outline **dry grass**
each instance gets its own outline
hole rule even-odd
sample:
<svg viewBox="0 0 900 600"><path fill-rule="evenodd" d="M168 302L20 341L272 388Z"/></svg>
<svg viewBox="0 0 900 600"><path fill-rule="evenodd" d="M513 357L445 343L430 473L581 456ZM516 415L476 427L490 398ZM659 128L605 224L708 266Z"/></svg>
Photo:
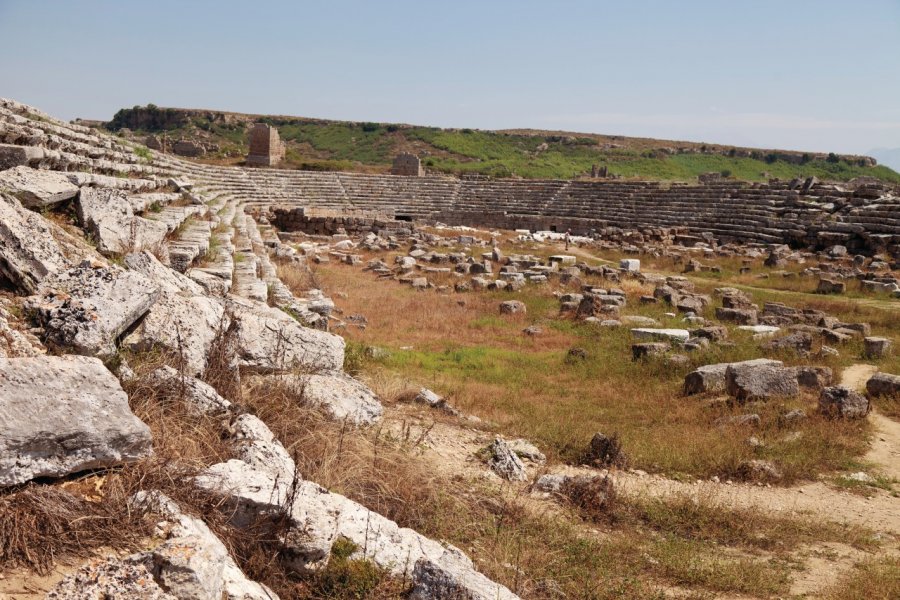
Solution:
<svg viewBox="0 0 900 600"><path fill-rule="evenodd" d="M593 433L618 434L633 467L677 477L740 477L740 463L752 459L774 460L784 472L784 483L811 477L822 471L860 468L857 459L866 449L867 424L819 419L815 394L750 406L733 406L704 396L683 397L680 390L684 375L698 365L759 357L759 344L744 333L732 330L733 347L715 347L689 355L689 364L677 367L660 360L630 361L631 337L626 328L610 330L577 323L559 315L553 287L529 287L515 295L499 292L456 294L416 291L390 280L381 280L351 267L331 264L318 266L318 275L329 292L348 291L347 299L337 300L345 315L364 314L370 323L363 331L350 325L345 333L352 353L364 358L364 348L371 346L388 349L388 357L354 366L370 376L388 378L383 372L437 390L455 407L478 416L506 434L526 437L543 447L551 459L579 463ZM634 282L621 283L629 297L628 313L654 317L664 326L683 327L681 319L665 317L667 306L638 304L637 297L648 290ZM753 412L763 419L760 428L716 426L717 419ZM525 316L499 316L497 308L500 300L511 297L523 300L529 308ZM794 408L803 408L810 418L789 428L780 421L780 415ZM587 350L587 360L570 363L564 357L573 345ZM541 324L544 334L534 337L523 335L521 329L530 324ZM824 361L836 371L854 357ZM794 356L783 357L790 364L809 364ZM753 435L763 444L754 446L746 441Z"/></svg>
<svg viewBox="0 0 900 600"><path fill-rule="evenodd" d="M819 525L766 515L759 511L733 511L711 501L676 498L653 500L616 499L615 491L603 485L576 485L570 492L572 508L554 509L536 504L525 492L465 478L444 476L420 455L420 437L390 437L380 430L355 430L327 420L303 402L302 391L255 378L244 391L245 406L264 420L291 451L304 477L318 482L424 534L456 544L472 556L480 570L529 599L546 599L550 590L557 590L571 598L655 597L661 593L660 583L685 586L700 593L708 590L757 594L762 597L786 592L790 572L785 564L752 553L769 552L782 556L810 539L851 540L866 548L866 533L845 527ZM376 387L403 396L407 383L376 379ZM370 566L354 565L362 582L355 578L351 588L375 577ZM599 535L586 528L583 518L605 530ZM740 550L733 556L721 554L723 544ZM340 572L327 577L339 579L350 576L339 563Z"/></svg>
<svg viewBox="0 0 900 600"><path fill-rule="evenodd" d="M295 295L300 296L312 289L318 289L319 285L312 271L305 265L291 262L277 261L276 264L277 274L279 278Z"/></svg>
<svg viewBox="0 0 900 600"><path fill-rule="evenodd" d="M894 600L900 596L900 558L894 557L870 560L859 565L851 571L838 579L831 588L825 591L823 598L830 600Z"/></svg>

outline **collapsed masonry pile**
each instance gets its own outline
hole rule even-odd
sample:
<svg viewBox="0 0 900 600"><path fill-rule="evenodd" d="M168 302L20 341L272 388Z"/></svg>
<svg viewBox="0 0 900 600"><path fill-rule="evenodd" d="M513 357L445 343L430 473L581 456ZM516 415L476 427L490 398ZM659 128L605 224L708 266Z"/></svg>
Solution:
<svg viewBox="0 0 900 600"><path fill-rule="evenodd" d="M277 263L305 269L305 258L280 241L266 221L246 214L245 196L218 184L210 169L165 157L141 158L128 146L92 130L62 122L20 103L0 99L0 278L7 293L0 304L0 487L49 481L88 470L125 467L151 455L154 443L150 429L132 413L120 382L133 376L119 352L162 352L176 365L153 371L149 379L163 391L180 390L196 415L227 415L234 426L229 439L233 458L204 470L193 485L221 499L236 528L280 515L282 555L296 571L315 571L328 562L334 542L347 538L359 548L356 554L411 582L412 597L516 598L512 592L481 575L461 551L404 528L357 503L303 479L289 454L262 420L235 407L202 381L215 342L225 330L234 344L233 372L240 376L273 377L304 391L304 397L337 420L364 427L380 419L382 404L367 387L343 372L344 341L326 330L333 303L317 289L298 298L278 277ZM89 565L63 580L50 596L69 599L102 597L273 599L275 593L245 575L207 525L158 492L148 488L133 498L134 509L156 515L165 534L144 552ZM74 214L75 227L63 222L62 214Z"/></svg>

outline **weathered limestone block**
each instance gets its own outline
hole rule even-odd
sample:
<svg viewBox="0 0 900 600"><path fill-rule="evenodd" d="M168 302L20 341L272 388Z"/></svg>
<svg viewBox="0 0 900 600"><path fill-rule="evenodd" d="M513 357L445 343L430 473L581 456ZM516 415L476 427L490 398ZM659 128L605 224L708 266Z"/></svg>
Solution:
<svg viewBox="0 0 900 600"><path fill-rule="evenodd" d="M527 311L527 307L523 302L516 300L502 301L499 306L500 314L523 314Z"/></svg>
<svg viewBox="0 0 900 600"><path fill-rule="evenodd" d="M503 478L512 481L524 481L527 477L524 465L516 454L508 444L498 436L488 448L489 455L488 466L498 475Z"/></svg>
<svg viewBox="0 0 900 600"><path fill-rule="evenodd" d="M871 337L864 337L864 351L863 353L866 358L875 359L884 358L890 354L893 346L892 340L888 338L871 336Z"/></svg>
<svg viewBox="0 0 900 600"><path fill-rule="evenodd" d="M0 359L0 485L16 485L37 477L57 477L89 469L104 468L134 461L151 454L151 430L130 411L127 396L116 379L97 358L68 355L7 359Z"/></svg>
<svg viewBox="0 0 900 600"><path fill-rule="evenodd" d="M44 353L45 351L40 342L35 336L28 332L23 332L9 325L8 315L1 306L0 309L0 358L10 358L38 356Z"/></svg>
<svg viewBox="0 0 900 600"><path fill-rule="evenodd" d="M795 370L769 364L757 364L735 363L727 367L725 373L726 391L739 401L743 402L757 400L764 400L774 397L791 397L799 394L799 386Z"/></svg>
<svg viewBox="0 0 900 600"><path fill-rule="evenodd" d="M88 266L72 268L47 278L42 285L39 295L30 297L28 303L44 328L49 343L75 353L93 356L108 356L115 352L117 338L150 309L159 297L160 288L141 274L116 267L93 268Z"/></svg>
<svg viewBox="0 0 900 600"><path fill-rule="evenodd" d="M515 595L499 584L494 584L475 571L471 561L458 549L434 541L396 523L340 495L331 493L314 483L306 481L297 482L292 494L288 483L282 483L238 460L232 460L210 467L195 480L198 486L224 498L233 522L237 527L244 527L266 518L277 518L286 529L279 536L283 560L299 571L315 570L327 563L333 543L340 538L351 540L358 549L352 558L366 558L396 576L409 576L420 558L433 562L461 583L461 598L482 598L479 591L493 589L489 598L515 599Z"/></svg>
<svg viewBox="0 0 900 600"><path fill-rule="evenodd" d="M838 281L831 279L821 278L818 283L816 292L822 294L843 294L846 290L846 285L843 281Z"/></svg>
<svg viewBox="0 0 900 600"><path fill-rule="evenodd" d="M166 538L163 543L148 551L131 556L126 560L145 563L160 586L180 600L278 600L278 596L267 587L247 578L229 554L228 550L202 520L183 513L178 505L168 497L157 492L139 492L132 501L136 508L161 516L164 520L157 525L157 530L164 532Z"/></svg>
<svg viewBox="0 0 900 600"><path fill-rule="evenodd" d="M85 230L92 234L101 252L121 254L155 247L161 244L169 230L164 222L145 219L134 215L131 203L122 191L110 189L83 187L80 192L76 206L78 218Z"/></svg>
<svg viewBox="0 0 900 600"><path fill-rule="evenodd" d="M126 256L125 263L130 269L145 276L160 287L160 295L143 321L122 341L127 347L138 350L161 348L181 358L186 373L195 376L201 374L206 368L210 351L217 337L228 329L229 322L223 302L217 298L207 296L202 287L191 279L163 265L149 252Z"/></svg>
<svg viewBox="0 0 900 600"><path fill-rule="evenodd" d="M333 419L357 425L369 425L379 420L383 412L383 408L377 396L365 385L342 372L329 372L304 375L275 375L271 377L280 384L294 390L301 395L304 401L320 408L330 415Z"/></svg>
<svg viewBox="0 0 900 600"><path fill-rule="evenodd" d="M870 408L868 399L860 393L843 386L834 386L823 388L819 398L819 411L829 416L854 419L855 418L864 418L868 413Z"/></svg>
<svg viewBox="0 0 900 600"><path fill-rule="evenodd" d="M20 166L0 172L0 190L5 190L20 200L26 208L40 208L73 198L78 194L80 188L70 182L65 173L50 171L36 170L26 166Z"/></svg>
<svg viewBox="0 0 900 600"><path fill-rule="evenodd" d="M720 363L705 365L686 375L684 383L684 394L689 395L708 392L720 392L726 390L726 381L725 376L727 368L732 365L767 365L779 367L784 366L781 361L766 359L755 359L736 363Z"/></svg>
<svg viewBox="0 0 900 600"><path fill-rule="evenodd" d="M412 575L413 587L409 596L410 600L429 600L443 598L473 600L512 600L518 597L506 588L494 582L464 563L461 567L452 564L448 565L423 558L415 563Z"/></svg>
<svg viewBox="0 0 900 600"><path fill-rule="evenodd" d="M0 171L20 166L26 166L42 160L45 154L42 148L29 146L23 146L7 144L0 144Z"/></svg>
<svg viewBox="0 0 900 600"><path fill-rule="evenodd" d="M657 340L681 343L687 341L690 337L690 331L683 329L647 328L635 328L630 330L635 339L652 340Z"/></svg>
<svg viewBox="0 0 900 600"><path fill-rule="evenodd" d="M723 321L729 321L744 325L756 325L758 320L757 311L753 309L733 308L726 308L722 307L716 309L716 318Z"/></svg>
<svg viewBox="0 0 900 600"><path fill-rule="evenodd" d="M112 598L139 598L143 600L182 600L163 590L153 577L145 563L112 558L104 561L90 562L62 580L46 595L47 600L92 600Z"/></svg>
<svg viewBox="0 0 900 600"><path fill-rule="evenodd" d="M294 478L300 476L296 471L296 464L287 451L263 421L251 414L241 414L234 422L236 453L238 458L254 468L265 472L281 481L293 482Z"/></svg>
<svg viewBox="0 0 900 600"><path fill-rule="evenodd" d="M0 193L0 273L23 291L30 293L35 292L42 281L50 275L68 267L70 263L52 234L50 223L39 215L24 208L17 199Z"/></svg>
<svg viewBox="0 0 900 600"><path fill-rule="evenodd" d="M199 415L217 416L227 413L231 407L231 403L217 393L213 387L198 379L180 373L174 368L167 366L163 366L150 373L145 380L146 385L157 388L161 392L170 398L183 400L190 407L191 411Z"/></svg>
<svg viewBox="0 0 900 600"><path fill-rule="evenodd" d="M869 394L875 396L887 395L888 396L900 396L900 375L896 375L885 373L876 373L866 382L866 389Z"/></svg>
<svg viewBox="0 0 900 600"><path fill-rule="evenodd" d="M226 306L236 323L236 343L239 365L249 370L261 372L273 372L287 370L298 367L316 370L331 371L339 370L343 367L344 353L344 340L338 336L302 326L284 312L261 303L229 296Z"/></svg>
<svg viewBox="0 0 900 600"><path fill-rule="evenodd" d="M664 342L645 342L641 343L632 344L631 348L633 360L639 360L647 357L663 355L672 347L669 344Z"/></svg>

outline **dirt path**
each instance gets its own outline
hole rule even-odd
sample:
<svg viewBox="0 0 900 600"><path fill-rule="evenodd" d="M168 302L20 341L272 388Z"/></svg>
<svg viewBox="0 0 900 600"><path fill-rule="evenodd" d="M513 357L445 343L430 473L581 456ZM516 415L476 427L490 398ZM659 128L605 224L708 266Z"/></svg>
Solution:
<svg viewBox="0 0 900 600"><path fill-rule="evenodd" d="M821 519L867 527L874 530L900 536L900 500L884 490L876 490L868 497L841 490L821 482L813 482L791 487L768 487L751 484L707 481L683 482L637 471L614 473L618 491L626 495L647 496L657 498L680 495L737 509L758 509L768 512ZM502 480L494 476L474 455L492 441L492 435L479 430L450 423L418 420L407 410L393 406L386 413L385 426L398 431L404 426L413 428L411 437L415 438L431 427L425 438L424 458L432 463L436 469L450 476L463 474L469 477L495 480L499 486ZM526 463L530 478L534 477L544 470L572 474L597 474L593 469L559 465L546 468ZM890 449L895 452L900 445L894 445ZM885 463L878 462L879 468L884 467Z"/></svg>
<svg viewBox="0 0 900 600"><path fill-rule="evenodd" d="M864 457L866 461L871 463L885 476L900 481L900 423L874 411L868 416L875 428L875 433L870 450ZM876 366L864 364L855 364L843 370L841 381L843 385L860 391L864 389L866 381L878 370Z"/></svg>

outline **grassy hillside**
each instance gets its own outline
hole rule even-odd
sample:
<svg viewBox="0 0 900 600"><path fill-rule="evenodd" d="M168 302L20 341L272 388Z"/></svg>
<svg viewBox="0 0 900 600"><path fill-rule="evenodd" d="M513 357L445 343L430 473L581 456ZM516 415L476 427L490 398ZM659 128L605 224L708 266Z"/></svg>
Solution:
<svg viewBox="0 0 900 600"><path fill-rule="evenodd" d="M303 169L387 172L395 155L406 150L420 155L428 171L455 174L472 173L495 177L574 178L590 175L592 165L606 166L611 175L628 178L693 181L699 173L716 172L743 180L762 181L771 177L788 178L814 175L822 179L845 180L868 175L892 183L900 183L900 174L884 166L871 166L864 157L844 156L730 147L718 145L588 134L529 131L489 131L465 129L445 129L404 125L319 120L293 117L249 115L196 110L161 109L151 106L121 110L106 126L115 131L127 126L135 136L165 133L168 139L196 139L218 144L219 151L208 156L206 160L230 164L239 163L246 152L247 129L254 121L264 121L276 126L287 145L286 166Z"/></svg>

